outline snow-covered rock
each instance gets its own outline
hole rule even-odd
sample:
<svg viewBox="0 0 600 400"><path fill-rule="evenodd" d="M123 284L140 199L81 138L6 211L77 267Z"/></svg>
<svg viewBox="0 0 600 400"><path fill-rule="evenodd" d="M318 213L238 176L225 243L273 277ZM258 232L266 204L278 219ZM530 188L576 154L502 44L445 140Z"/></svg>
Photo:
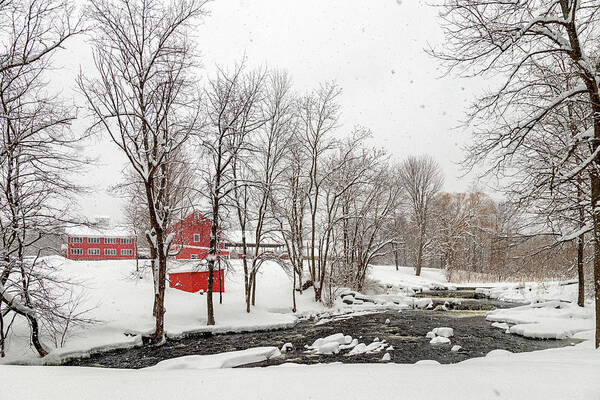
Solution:
<svg viewBox="0 0 600 400"><path fill-rule="evenodd" d="M349 344L346 344L340 345L340 350L351 349L358 345L358 339L354 338Z"/></svg>
<svg viewBox="0 0 600 400"><path fill-rule="evenodd" d="M359 343L349 352L345 355L350 356L352 356L365 353L366 351L367 345L363 343Z"/></svg>
<svg viewBox="0 0 600 400"><path fill-rule="evenodd" d="M382 361L391 361L391 357L390 353L385 353L382 358Z"/></svg>
<svg viewBox="0 0 600 400"><path fill-rule="evenodd" d="M325 342L327 343L322 343L322 344L315 348L315 353L318 354L328 355L333 354L338 354L340 351L340 347L339 343L335 342Z"/></svg>
<svg viewBox="0 0 600 400"><path fill-rule="evenodd" d="M436 336L430 340L430 344L435 345L451 344L449 343L452 342L448 338L440 336Z"/></svg>
<svg viewBox="0 0 600 400"><path fill-rule="evenodd" d="M432 339L436 337L436 335L433 331L429 331L425 336L426 336L426 338Z"/></svg>
<svg viewBox="0 0 600 400"><path fill-rule="evenodd" d="M440 336L448 338L453 336L454 334L453 328L445 327L441 327L437 328L434 328L432 332L437 336Z"/></svg>
<svg viewBox="0 0 600 400"><path fill-rule="evenodd" d="M390 322L391 322L389 318L385 320L385 324L388 325L386 324L390 324Z"/></svg>
<svg viewBox="0 0 600 400"><path fill-rule="evenodd" d="M417 308L421 309L428 308L433 306L433 301L429 298L414 298L413 303L413 308Z"/></svg>
<svg viewBox="0 0 600 400"><path fill-rule="evenodd" d="M513 353L507 350L501 349L496 349L491 351L486 354L486 357L493 358L498 358L509 357L513 355Z"/></svg>
<svg viewBox="0 0 600 400"><path fill-rule="evenodd" d="M461 350L463 348L459 345L454 345L451 349L452 352L457 352Z"/></svg>
<svg viewBox="0 0 600 400"><path fill-rule="evenodd" d="M501 322L494 322L490 325L493 327L501 329L506 331L507 330L509 329L509 325L507 323Z"/></svg>
<svg viewBox="0 0 600 400"><path fill-rule="evenodd" d="M571 337L580 332L591 330L593 326L592 310L579 307L575 304L558 301L547 301L549 302L536 303L508 309L500 309L489 312L486 317L487 320L493 322L502 322L514 325L507 329L509 333L520 335L533 338L554 339L562 339Z"/></svg>
<svg viewBox="0 0 600 400"><path fill-rule="evenodd" d="M202 369L231 368L247 364L264 361L281 355L280 351L275 347L258 347L245 350L222 353L210 355L193 355L175 358L162 361L151 367L144 368L144 370L179 370Z"/></svg>
<svg viewBox="0 0 600 400"><path fill-rule="evenodd" d="M314 349L315 349L321 346L326 343L333 342L337 343L338 345L351 343L352 339L350 336L347 336L342 333L336 333L323 338L320 338L314 341L312 345L308 347Z"/></svg>
<svg viewBox="0 0 600 400"><path fill-rule="evenodd" d="M280 350L281 353L285 353L289 352L293 350L293 346L292 344L288 342L283 345Z"/></svg>
<svg viewBox="0 0 600 400"><path fill-rule="evenodd" d="M416 362L415 365L441 365L438 361L434 360L420 360Z"/></svg>

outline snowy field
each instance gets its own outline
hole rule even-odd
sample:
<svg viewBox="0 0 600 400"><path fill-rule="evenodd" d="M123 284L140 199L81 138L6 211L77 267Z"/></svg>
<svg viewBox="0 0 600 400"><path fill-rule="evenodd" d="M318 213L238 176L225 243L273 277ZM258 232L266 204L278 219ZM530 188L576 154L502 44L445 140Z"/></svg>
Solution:
<svg viewBox="0 0 600 400"><path fill-rule="evenodd" d="M285 365L274 367L243 369L218 369L224 362L214 363L207 369L207 359L186 360L175 365L171 360L169 365L138 370L128 370L70 367L36 367L0 366L0 378L12 383L0 386L0 399L61 399L65 400L102 399L196 399L200 397L226 399L314 399L341 400L374 398L379 400L390 399L458 399L465 400L496 399L549 399L592 400L600 398L600 353L587 347L576 347L517 354L495 351L484 358L473 359L450 365L440 365L433 361L423 361L413 365L403 364L324 364L312 366Z"/></svg>
<svg viewBox="0 0 600 400"><path fill-rule="evenodd" d="M135 260L113 261L74 261L59 257L53 257L49 261L60 266L61 273L82 283L86 298L84 308L93 308L86 316L100 322L72 332L63 348L55 349L45 358L47 363L57 362L70 356L105 349L137 345L141 343L141 334L153 332L154 320L152 315L153 287L150 275L140 280L131 276L135 268ZM257 282L257 305L250 315L245 312L243 289L243 275L240 269L241 263L234 261L234 271L226 275L223 304L218 304L219 295L214 293L216 326L206 327L206 296L167 288L165 304L165 323L167 335L173 337L190 332L210 331L215 332L244 331L293 326L298 319L291 311L291 281L277 264L265 263ZM23 324L17 326L8 342L7 357L0 359L0 363L23 361L33 363L40 362L35 353L28 345L28 327ZM322 305L313 303L309 290L305 296L297 296L298 311L315 312L325 309Z"/></svg>
<svg viewBox="0 0 600 400"><path fill-rule="evenodd" d="M141 370L123 370L69 367L28 367L0 365L0 379L11 381L11 385L0 385L0 399L48 399L163 398L167 396L179 399L196 398L199 394L223 398L239 398L252 392L253 398L274 399L343 399L371 397L385 398L407 398L482 399L491 398L514 399L600 399L600 352L592 349L592 342L587 340L573 347L526 353L514 354L501 350L494 351L484 358L473 359L451 365L441 365L425 360L413 365L386 363L368 365L332 364L312 366L290 365L242 370L228 368L279 356L277 348L260 348L208 356L190 356L164 361L153 367ZM86 306L93 307L88 316L100 322L74 332L63 348L53 350L44 362L52 364L69 357L103 349L132 346L141 343L141 333L151 332L154 323L151 312L152 288L151 278L139 279L131 277L136 264L132 261L102 262L71 261L54 256L50 261L60 266L61 273L83 283L86 296ZM298 298L298 314L291 313L291 282L278 265L266 262L258 279L257 306L250 315L244 312L243 287L240 263L236 261L225 282L224 304L215 306L216 326L206 327L206 296L187 293L168 288L166 296L166 329L169 336L178 336L188 332L209 330L218 332L253 330L294 326L299 315L326 311L323 305L313 303L311 289ZM532 303L524 306L489 312L486 319L508 333L539 338L592 338L593 318L591 307L581 308L566 302L576 296L576 286L554 283L498 283L478 289L495 298ZM345 318L348 312L365 313L370 308L394 305L401 309L409 303L393 304L389 299L415 299L409 296L416 291L456 287L447 283L442 270L424 269L421 277L415 277L412 268L379 266L370 273L379 288L366 296L377 303L346 305L339 298L333 310L328 310L331 317ZM40 362L28 345L27 330L25 325L17 327L9 342L8 355L0 363L21 362L35 364Z"/></svg>
<svg viewBox="0 0 600 400"><path fill-rule="evenodd" d="M48 260L58 266L63 275L82 283L81 289L85 292L85 307L91 309L87 316L99 322L71 332L64 347L55 349L43 361L48 364L57 363L70 357L111 348L141 345L141 335L152 332L154 323L151 311L153 291L150 276L140 279L131 276L135 268L135 261L74 261L59 257L53 257ZM262 267L257 283L257 305L250 314L245 313L241 261L232 261L233 269L226 275L223 305L218 303L218 294L215 294L216 306L215 313L217 325L210 327L206 326L206 296L167 288L165 320L167 335L173 337L192 332L209 331L215 332L246 331L287 327L292 327L297 321L298 316L327 311L322 304L313 303L311 288L302 296L297 296L298 314L291 313L291 281L277 264L268 262ZM576 285L562 286L556 283L495 283L479 290L494 298L523 302L538 302L538 304L491 312L487 317L490 322L506 323L510 333L539 338L591 337L593 325L592 307L581 308L565 302L576 297ZM427 306L429 300L410 297L415 291L457 287L446 282L443 270L424 268L420 277L416 277L412 268L402 266L398 272L393 266L375 266L370 273L371 280L379 283L379 293L384 287L386 292L368 296L375 304L358 301L350 306L338 299L333 309L328 311L334 317L340 313L355 312L367 312L373 308L395 306L402 308ZM29 345L27 326L23 323L16 326L8 342L7 355L0 363L23 362L33 364L41 362Z"/></svg>

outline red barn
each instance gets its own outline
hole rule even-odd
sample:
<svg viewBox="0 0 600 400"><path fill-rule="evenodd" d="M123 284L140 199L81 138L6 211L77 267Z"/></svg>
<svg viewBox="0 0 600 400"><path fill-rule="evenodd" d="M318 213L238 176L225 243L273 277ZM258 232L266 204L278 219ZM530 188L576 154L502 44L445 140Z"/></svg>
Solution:
<svg viewBox="0 0 600 400"><path fill-rule="evenodd" d="M210 246L211 220L207 218L198 212L194 212L174 225L171 230L175 234L170 251L171 254L175 254L175 258L179 260L199 259L203 259L207 258ZM224 249L224 243L219 235L218 249ZM220 250L219 255L228 257L229 253L227 250Z"/></svg>
<svg viewBox="0 0 600 400"><path fill-rule="evenodd" d="M110 260L131 259L135 259L135 236L127 230L123 229L106 229L86 227L74 227L67 230L67 258L78 260Z"/></svg>

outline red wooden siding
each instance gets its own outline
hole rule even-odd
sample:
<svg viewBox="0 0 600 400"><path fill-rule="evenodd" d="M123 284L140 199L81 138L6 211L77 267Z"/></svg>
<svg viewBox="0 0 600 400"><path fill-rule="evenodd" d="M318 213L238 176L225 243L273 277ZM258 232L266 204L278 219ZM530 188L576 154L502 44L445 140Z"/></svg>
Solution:
<svg viewBox="0 0 600 400"><path fill-rule="evenodd" d="M208 283L209 271L201 271L199 272L187 272L169 273L169 287L178 289L183 291L195 293L201 291L208 292ZM224 281L224 271L215 270L213 274L213 292L225 292Z"/></svg>
<svg viewBox="0 0 600 400"><path fill-rule="evenodd" d="M205 259L208 255L210 244L211 221L198 212L191 214L187 217L177 222L173 227L171 231L175 233L172 246L170 252L175 254L175 258L180 260L199 259ZM230 253L226 250L220 250L218 254L222 256L226 256ZM219 238L218 249L224 249L224 242Z"/></svg>
<svg viewBox="0 0 600 400"><path fill-rule="evenodd" d="M84 236L68 236L67 258L78 260L110 260L133 259L135 258L135 238L114 238L110 237L106 238L102 237L97 238L100 243L89 243L89 239L96 239L96 237L89 238ZM115 249L115 255L105 254L106 249ZM72 249L81 249L82 254L73 254ZM98 249L100 254L90 254L90 249ZM74 237L83 239L81 243L74 243L73 240ZM122 254L121 250L130 250L132 254L126 255ZM132 243L128 244L121 243L123 239L130 239ZM115 244L106 243L106 239L115 239Z"/></svg>

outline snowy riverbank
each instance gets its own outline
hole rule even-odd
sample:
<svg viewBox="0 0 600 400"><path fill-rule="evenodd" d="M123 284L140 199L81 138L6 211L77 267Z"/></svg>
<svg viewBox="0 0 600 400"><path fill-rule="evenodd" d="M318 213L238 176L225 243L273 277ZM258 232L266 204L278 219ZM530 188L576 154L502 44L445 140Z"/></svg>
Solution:
<svg viewBox="0 0 600 400"><path fill-rule="evenodd" d="M143 398L148 400L169 398L194 399L200 396L209 398L230 399L246 398L250 392L253 398L268 399L318 399L337 400L375 398L380 400L401 398L478 400L490 398L513 399L555 399L586 400L598 398L600 385L597 374L600 369L600 352L592 350L588 342L574 347L517 354L500 351L491 352L487 357L472 359L455 364L445 365L425 361L414 364L371 364L367 366L352 364L325 364L310 366L286 364L276 367L244 369L223 369L217 367L228 366L228 355L216 355L211 369L206 369L210 360L202 359L172 360L167 368L151 368L139 370L129 370L71 367L38 367L0 366L0 376L11 385L0 385L0 398L86 400Z"/></svg>

